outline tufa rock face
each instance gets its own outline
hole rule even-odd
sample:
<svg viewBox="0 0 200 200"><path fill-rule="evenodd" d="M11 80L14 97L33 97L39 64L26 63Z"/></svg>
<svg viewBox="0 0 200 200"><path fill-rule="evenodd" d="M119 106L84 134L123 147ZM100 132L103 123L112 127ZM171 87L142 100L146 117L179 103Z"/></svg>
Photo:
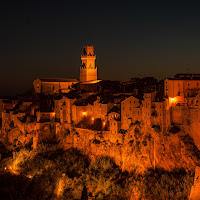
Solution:
<svg viewBox="0 0 200 200"><path fill-rule="evenodd" d="M194 170L196 165L199 165L200 154L192 139L183 128L179 129L177 127L176 131L169 130L169 132L163 133L160 128L156 126L147 130L143 122L132 124L127 132L121 133L112 133L108 131L103 131L101 132L78 128L74 128L69 124L63 124L63 125L52 123L47 123L23 124L23 128L18 126L19 123L17 119L12 123L12 118L7 125L7 130L1 132L1 141L6 142L12 146L24 146L30 142L33 137L33 146L36 147L38 143L47 139L51 139L56 134L60 142L59 143L64 149L68 149L72 147L80 150L85 154L89 156L92 161L102 156L107 156L113 158L117 164L125 171L135 171L138 173L142 173L151 168L158 168L166 171L170 171L183 168L187 171Z"/></svg>
<svg viewBox="0 0 200 200"><path fill-rule="evenodd" d="M108 156L114 159L117 165L121 166L122 170L131 171L135 170L138 173L143 173L150 168L159 168L167 171L171 171L177 169L181 169L183 168L187 171L194 170L195 166L199 164L199 152L194 144L192 139L182 130L175 134L169 133L165 134L159 133L153 129L148 132L143 132L143 124L132 125L126 134L112 134L108 132L103 132L99 133L95 131L91 131L84 129L76 129L72 130L64 137L60 135L61 146L65 149L73 147L83 151L87 155L93 160L101 156Z"/></svg>
<svg viewBox="0 0 200 200"><path fill-rule="evenodd" d="M189 199L192 200L199 200L200 198L200 167L197 166L195 170L195 174L194 183L191 189L191 191Z"/></svg>

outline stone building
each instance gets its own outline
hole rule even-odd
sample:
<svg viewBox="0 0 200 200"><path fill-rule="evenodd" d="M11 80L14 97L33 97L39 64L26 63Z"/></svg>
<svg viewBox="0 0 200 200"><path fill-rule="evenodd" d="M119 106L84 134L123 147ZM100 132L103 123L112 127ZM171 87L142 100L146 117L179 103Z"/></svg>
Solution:
<svg viewBox="0 0 200 200"><path fill-rule="evenodd" d="M135 97L131 96L125 99L125 100L121 102L121 115L122 129L127 130L132 122L139 120L141 114L140 103L139 99L138 99Z"/></svg>
<svg viewBox="0 0 200 200"><path fill-rule="evenodd" d="M82 66L80 68L80 86L85 87L93 88L93 90L94 90L98 89L96 84L101 80L97 80L97 68L95 64L96 55L94 55L94 47L92 46L84 46L83 51L83 55L81 55ZM53 78L38 78L33 81L33 85L36 93L41 93L46 95L50 95L58 93L68 93L73 85L79 82L77 79L73 79Z"/></svg>
<svg viewBox="0 0 200 200"><path fill-rule="evenodd" d="M195 97L200 89L200 74L177 74L173 77L175 78L169 78L165 79L164 84L164 94L167 99L168 99L167 106L169 107L174 106L177 104L182 105L187 103L185 100L185 98L190 97Z"/></svg>
<svg viewBox="0 0 200 200"><path fill-rule="evenodd" d="M92 81L96 81L97 79L97 66L96 68L95 63L96 55L94 55L94 47L92 46L84 46L83 51L83 55L81 55L82 65L80 68L80 82Z"/></svg>
<svg viewBox="0 0 200 200"><path fill-rule="evenodd" d="M103 122L107 123L107 116L108 112L114 105L114 104L108 101L104 101L103 99L99 99L101 98L99 97L98 96L96 102L95 100L93 104L94 108L94 118L100 118L102 121Z"/></svg>
<svg viewBox="0 0 200 200"><path fill-rule="evenodd" d="M144 93L143 99L145 100L142 100L142 116L141 116L143 120L147 127L148 128L152 127L151 126L151 119L152 111L153 103L155 100L156 92L152 92L154 93Z"/></svg>
<svg viewBox="0 0 200 200"><path fill-rule="evenodd" d="M110 133L115 134L119 133L119 132L121 129L121 123L120 119L114 119L114 118L110 120L109 123L109 127Z"/></svg>
<svg viewBox="0 0 200 200"><path fill-rule="evenodd" d="M47 95L52 94L59 93L59 92L63 93L67 93L69 92L72 85L78 83L78 80L76 79L65 79L43 78L36 78L38 79L34 80L33 85L36 92L37 93L42 93Z"/></svg>
<svg viewBox="0 0 200 200"><path fill-rule="evenodd" d="M121 118L121 114L120 110L121 112L120 105L116 105L114 106L109 110L107 116L108 114L108 116L107 120L110 121L112 119L120 119Z"/></svg>
<svg viewBox="0 0 200 200"><path fill-rule="evenodd" d="M77 100L76 99L75 97L63 96L63 97L59 99L55 99L54 102L54 106L55 118L57 122L58 120L61 124L64 123L71 123L72 121L72 107L73 103Z"/></svg>

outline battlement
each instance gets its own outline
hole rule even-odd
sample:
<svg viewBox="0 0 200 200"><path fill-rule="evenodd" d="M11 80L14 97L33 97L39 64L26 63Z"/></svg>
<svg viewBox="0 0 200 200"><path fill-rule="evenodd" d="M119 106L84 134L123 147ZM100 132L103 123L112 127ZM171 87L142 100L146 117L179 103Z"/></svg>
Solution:
<svg viewBox="0 0 200 200"><path fill-rule="evenodd" d="M83 56L94 56L94 46L84 46L83 49Z"/></svg>

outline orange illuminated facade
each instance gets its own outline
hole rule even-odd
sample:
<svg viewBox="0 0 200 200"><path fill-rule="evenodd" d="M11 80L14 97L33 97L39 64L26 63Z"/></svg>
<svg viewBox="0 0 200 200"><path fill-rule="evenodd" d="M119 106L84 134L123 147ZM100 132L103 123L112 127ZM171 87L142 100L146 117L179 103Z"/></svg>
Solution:
<svg viewBox="0 0 200 200"><path fill-rule="evenodd" d="M84 46L83 51L83 55L81 55L82 65L80 68L80 82L95 81L97 80L97 66L96 68L95 63L96 55L94 55L94 47L92 46Z"/></svg>
<svg viewBox="0 0 200 200"><path fill-rule="evenodd" d="M165 79L164 84L164 94L166 98L168 98L169 107L170 107L174 105L180 105L187 104L187 103L186 99L188 98L195 97L200 89L200 74L178 74L173 77L175 78L169 78Z"/></svg>

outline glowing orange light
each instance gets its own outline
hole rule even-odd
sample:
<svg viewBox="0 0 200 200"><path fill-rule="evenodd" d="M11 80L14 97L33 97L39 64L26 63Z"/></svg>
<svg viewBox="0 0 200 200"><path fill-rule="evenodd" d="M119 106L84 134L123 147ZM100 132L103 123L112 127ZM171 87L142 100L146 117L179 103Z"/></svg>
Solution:
<svg viewBox="0 0 200 200"><path fill-rule="evenodd" d="M92 121L94 121L94 118L92 118Z"/></svg>
<svg viewBox="0 0 200 200"><path fill-rule="evenodd" d="M104 121L103 125L104 123L104 127L106 123Z"/></svg>
<svg viewBox="0 0 200 200"><path fill-rule="evenodd" d="M174 98L170 98L170 100L172 103L176 101L176 100L175 96Z"/></svg>
<svg viewBox="0 0 200 200"><path fill-rule="evenodd" d="M30 175L26 176L30 179L34 178Z"/></svg>
<svg viewBox="0 0 200 200"><path fill-rule="evenodd" d="M87 115L87 112L82 112L82 115Z"/></svg>

